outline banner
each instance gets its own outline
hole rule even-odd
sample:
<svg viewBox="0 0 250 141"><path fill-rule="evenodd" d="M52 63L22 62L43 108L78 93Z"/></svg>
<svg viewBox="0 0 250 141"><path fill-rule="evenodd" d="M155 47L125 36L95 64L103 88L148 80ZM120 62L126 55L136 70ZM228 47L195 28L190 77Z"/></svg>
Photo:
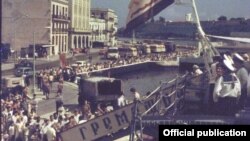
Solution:
<svg viewBox="0 0 250 141"><path fill-rule="evenodd" d="M169 6L173 3L174 3L174 0L131 0L129 6L129 13L127 17L127 23L126 30L129 31L130 31L135 28L141 24L145 23L149 19L157 14L165 8Z"/></svg>
<svg viewBox="0 0 250 141"><path fill-rule="evenodd" d="M60 55L59 53L60 66L63 68L67 66L67 62L66 55L65 53L61 53Z"/></svg>
<svg viewBox="0 0 250 141"><path fill-rule="evenodd" d="M72 137L74 137L74 141L89 141L94 140L107 135L111 133L115 133L122 129L130 126L132 119L134 111L135 104L133 103L101 116L88 121L88 122L78 125L61 133L61 138L62 136L63 141L67 141L72 140ZM175 108L177 103L176 102L177 94L176 89L177 83L177 79L175 79L169 83L163 84L159 87L141 102L138 103L138 113L149 116L156 115L165 115L174 110L170 110ZM157 106L156 103L160 103ZM162 102L157 102L160 100Z"/></svg>

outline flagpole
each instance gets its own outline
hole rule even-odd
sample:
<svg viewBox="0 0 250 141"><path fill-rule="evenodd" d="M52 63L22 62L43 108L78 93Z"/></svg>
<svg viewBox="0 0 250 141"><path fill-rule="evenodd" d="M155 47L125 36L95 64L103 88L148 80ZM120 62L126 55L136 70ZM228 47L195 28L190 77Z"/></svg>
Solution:
<svg viewBox="0 0 250 141"><path fill-rule="evenodd" d="M133 46L136 41L135 34L135 30L133 28L132 35L132 42Z"/></svg>
<svg viewBox="0 0 250 141"><path fill-rule="evenodd" d="M196 5L195 0L192 0L192 5L195 16L197 28L198 30L198 32L202 39L201 38L201 42L203 50L203 56L205 64L206 71L208 72L208 77L210 80L211 76L211 70L209 65L210 64L208 63L213 61L212 58L213 55L217 54L216 50L214 50L212 49L212 45L207 37L206 38L205 32L204 32L200 23L200 20L198 14Z"/></svg>

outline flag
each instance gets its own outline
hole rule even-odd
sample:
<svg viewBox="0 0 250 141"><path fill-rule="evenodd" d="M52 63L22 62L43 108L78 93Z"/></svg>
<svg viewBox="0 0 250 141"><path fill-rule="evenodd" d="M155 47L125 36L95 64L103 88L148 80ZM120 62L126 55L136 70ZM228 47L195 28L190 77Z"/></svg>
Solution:
<svg viewBox="0 0 250 141"><path fill-rule="evenodd" d="M66 54L65 53L61 53L60 55L59 53L60 66L63 68L67 66Z"/></svg>
<svg viewBox="0 0 250 141"><path fill-rule="evenodd" d="M174 0L131 0L129 6L129 13L127 17L127 21L126 30L129 31L130 31L135 28L141 24L145 23L149 19L157 14L165 8L169 6L174 3Z"/></svg>

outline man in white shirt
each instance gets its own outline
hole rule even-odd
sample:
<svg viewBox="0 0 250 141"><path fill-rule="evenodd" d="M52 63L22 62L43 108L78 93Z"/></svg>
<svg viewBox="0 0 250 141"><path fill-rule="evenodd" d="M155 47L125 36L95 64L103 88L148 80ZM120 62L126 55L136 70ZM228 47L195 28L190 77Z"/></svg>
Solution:
<svg viewBox="0 0 250 141"><path fill-rule="evenodd" d="M141 97L139 93L137 92L135 88L131 88L130 91L133 95L134 93L134 100L139 101L140 101L141 98L139 97Z"/></svg>
<svg viewBox="0 0 250 141"><path fill-rule="evenodd" d="M125 97L122 91L121 94L117 101L118 102L118 106L121 107L126 105L127 104L126 101Z"/></svg>
<svg viewBox="0 0 250 141"><path fill-rule="evenodd" d="M55 141L56 137L56 131L54 127L55 127L55 124L53 124L53 125L48 127L47 130L46 134L47 136L48 141Z"/></svg>
<svg viewBox="0 0 250 141"><path fill-rule="evenodd" d="M237 111L237 106L238 100L241 94L241 91L240 82L238 78L234 73L235 69L229 61L225 60L223 60L222 67L223 71L223 75L218 78L215 83L215 86L213 96L215 102L217 102L216 107L217 113L220 114L233 116Z"/></svg>

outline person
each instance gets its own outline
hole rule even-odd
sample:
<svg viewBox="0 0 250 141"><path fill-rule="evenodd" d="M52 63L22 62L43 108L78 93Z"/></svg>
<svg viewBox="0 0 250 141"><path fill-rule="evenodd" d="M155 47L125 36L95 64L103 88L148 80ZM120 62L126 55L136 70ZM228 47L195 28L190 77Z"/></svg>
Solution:
<svg viewBox="0 0 250 141"><path fill-rule="evenodd" d="M198 76L202 74L203 73L200 69L198 65L193 65L193 70L192 74L195 76Z"/></svg>
<svg viewBox="0 0 250 141"><path fill-rule="evenodd" d="M57 97L62 95L63 85L63 80L59 80L57 93Z"/></svg>
<svg viewBox="0 0 250 141"><path fill-rule="evenodd" d="M36 53L35 51L35 59L37 59L38 55L37 51Z"/></svg>
<svg viewBox="0 0 250 141"><path fill-rule="evenodd" d="M233 57L234 64L236 68L236 74L239 79L241 86L241 96L239 102L239 107L240 109L244 107L246 105L247 93L247 88L248 76L248 72L244 66L244 62L245 62L241 55L240 55L237 53L235 53Z"/></svg>
<svg viewBox="0 0 250 141"><path fill-rule="evenodd" d="M213 63L211 65L211 76L209 82L209 96L208 103L210 108L212 108L212 107L214 104L213 97L213 93L216 79L219 78L219 74L217 72L219 71L217 71L222 60L221 56L214 56L213 59Z"/></svg>
<svg viewBox="0 0 250 141"><path fill-rule="evenodd" d="M58 97L57 96L55 103L56 101L56 112L58 115L59 110L58 109L63 106L63 99L61 95Z"/></svg>
<svg viewBox="0 0 250 141"><path fill-rule="evenodd" d="M140 101L141 96L140 95L136 90L136 89L132 87L130 90L130 91L134 96L134 100L139 101Z"/></svg>
<svg viewBox="0 0 250 141"><path fill-rule="evenodd" d="M246 52L245 54L242 55L244 56L242 56L245 62L246 60L246 62L250 61L249 56Z"/></svg>
<svg viewBox="0 0 250 141"><path fill-rule="evenodd" d="M121 107L125 106L127 104L126 101L125 97L123 92L121 92L120 96L117 100L118 106Z"/></svg>
<svg viewBox="0 0 250 141"><path fill-rule="evenodd" d="M25 58L28 59L29 55L27 54L26 53Z"/></svg>
<svg viewBox="0 0 250 141"><path fill-rule="evenodd" d="M236 70L231 63L227 60L223 60L222 66L222 70L223 74L215 81L215 86L213 94L213 98L216 103L216 105L215 106L218 114L227 115L231 116L235 114L237 110L237 103L239 98L241 94L241 91L240 82L238 78L234 72Z"/></svg>
<svg viewBox="0 0 250 141"><path fill-rule="evenodd" d="M38 105L38 99L36 99L36 94L33 95L33 100L31 102L32 107L31 105L31 110L32 110L36 113L37 113Z"/></svg>
<svg viewBox="0 0 250 141"><path fill-rule="evenodd" d="M243 56L242 56L245 61L244 63L244 67L247 69L248 73L248 78L247 81L248 79L247 84L247 102L246 102L248 107L249 105L250 107L250 62L249 55L247 54L243 54Z"/></svg>

